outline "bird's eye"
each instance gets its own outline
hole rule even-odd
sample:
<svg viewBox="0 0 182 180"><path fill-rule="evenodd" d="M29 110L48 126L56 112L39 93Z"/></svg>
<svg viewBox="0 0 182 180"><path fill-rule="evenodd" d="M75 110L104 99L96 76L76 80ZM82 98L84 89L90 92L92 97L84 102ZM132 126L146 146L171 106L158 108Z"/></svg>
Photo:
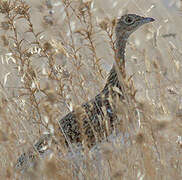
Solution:
<svg viewBox="0 0 182 180"><path fill-rule="evenodd" d="M126 24L130 24L134 23L135 18L131 16L127 16L124 20Z"/></svg>

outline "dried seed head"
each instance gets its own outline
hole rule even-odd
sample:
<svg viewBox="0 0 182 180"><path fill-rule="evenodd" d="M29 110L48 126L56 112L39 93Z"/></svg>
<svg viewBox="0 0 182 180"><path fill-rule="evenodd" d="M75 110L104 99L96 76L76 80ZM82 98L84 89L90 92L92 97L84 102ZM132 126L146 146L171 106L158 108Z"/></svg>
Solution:
<svg viewBox="0 0 182 180"><path fill-rule="evenodd" d="M99 23L99 25L102 30L106 31L108 27L108 21L107 20L103 20L103 21Z"/></svg>
<svg viewBox="0 0 182 180"><path fill-rule="evenodd" d="M80 5L79 9L80 15L82 15L83 16L86 12L90 11L93 6L92 0L87 0L89 1L82 2Z"/></svg>
<svg viewBox="0 0 182 180"><path fill-rule="evenodd" d="M15 8L15 12L20 15L28 15L30 7L31 6L28 6L25 2L21 2L21 4Z"/></svg>
<svg viewBox="0 0 182 180"><path fill-rule="evenodd" d="M10 2L3 0L1 0L0 3L0 13L5 14L9 14L9 12L10 12L12 8L10 4Z"/></svg>
<svg viewBox="0 0 182 180"><path fill-rule="evenodd" d="M49 42L45 42L43 46L44 51L50 51L52 48L52 46Z"/></svg>
<svg viewBox="0 0 182 180"><path fill-rule="evenodd" d="M55 49L56 53L60 53L63 54L67 57L69 57L69 55L64 46L62 43L53 39L52 41L51 39L51 44L54 49Z"/></svg>

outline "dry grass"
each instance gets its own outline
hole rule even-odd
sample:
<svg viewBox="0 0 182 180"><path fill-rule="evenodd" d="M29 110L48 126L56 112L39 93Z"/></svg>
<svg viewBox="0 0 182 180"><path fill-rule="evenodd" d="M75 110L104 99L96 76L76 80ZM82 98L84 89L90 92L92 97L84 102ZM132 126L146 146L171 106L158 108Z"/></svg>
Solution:
<svg viewBox="0 0 182 180"><path fill-rule="evenodd" d="M181 66L182 43L181 32L182 23L180 14L182 9L180 1L169 1L169 5L157 0L148 1L140 0L126 0L122 5L120 1L103 0L97 1L52 0L41 1L31 0L26 3L20 0L0 0L0 34L1 40L0 103L0 179L132 179L152 179L182 179L182 123L181 119L182 115ZM112 32L115 17L127 12L131 12L156 18L156 22L148 25L133 34L127 47L126 67L127 78L135 84L137 107L130 105L129 110L124 109L125 104L118 103L118 116L125 116L126 121L119 127L120 131L109 136L109 140L100 144L90 151L86 148L84 152L70 155L61 143L52 148L50 154L44 158L37 156L38 160L23 172L15 171L14 164L21 153L28 150L41 135L46 132L54 132L55 136L59 136L57 120L62 117L68 112L82 103L91 99L103 88L107 75L114 60L112 45L112 35L107 32ZM132 110L136 108L137 114ZM135 126L131 128L132 121Z"/></svg>

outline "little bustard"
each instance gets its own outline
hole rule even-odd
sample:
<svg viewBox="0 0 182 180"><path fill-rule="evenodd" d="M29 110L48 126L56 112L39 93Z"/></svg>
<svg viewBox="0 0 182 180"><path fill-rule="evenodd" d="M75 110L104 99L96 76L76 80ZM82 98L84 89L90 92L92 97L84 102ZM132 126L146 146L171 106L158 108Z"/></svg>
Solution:
<svg viewBox="0 0 182 180"><path fill-rule="evenodd" d="M69 113L60 120L58 122L60 130L65 138L65 141L68 146L74 143L82 144L84 139L88 147L92 147L96 142L101 140L104 137L106 128L104 122L106 118L109 123L111 130L114 126L114 125L118 120L116 112L116 108L114 103L116 100L116 96L122 102L125 98L123 95L123 90L122 85L119 79L118 71L122 70L125 63L125 49L127 41L130 35L136 30L144 24L154 21L154 19L149 17L142 17L135 14L126 14L121 17L117 22L115 29L116 38L115 47L116 50L115 55L115 62L112 67L103 90L90 101L82 104L78 112L75 110ZM42 154L47 150L46 145L47 147L48 142L53 136L49 134L42 137L36 142L34 146L34 150L23 154L19 157L17 162L16 167L21 167L28 162L27 161L35 158L37 153Z"/></svg>

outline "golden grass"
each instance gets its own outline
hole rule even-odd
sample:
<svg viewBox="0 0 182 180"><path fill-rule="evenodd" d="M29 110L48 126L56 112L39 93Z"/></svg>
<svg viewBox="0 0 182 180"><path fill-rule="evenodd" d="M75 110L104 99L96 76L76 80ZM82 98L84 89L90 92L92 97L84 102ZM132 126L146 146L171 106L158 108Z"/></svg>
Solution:
<svg viewBox="0 0 182 180"><path fill-rule="evenodd" d="M182 128L181 73L181 56L182 52L181 41L181 7L180 2L168 1L171 7L167 8L162 2L157 0L148 1L127 0L122 5L120 1L82 1L67 0L57 1L40 1L32 0L25 2L18 0L11 1L1 0L0 5L1 56L0 101L0 179L113 179L166 179L182 179ZM51 148L51 153L43 158L37 154L37 160L22 172L15 171L14 164L21 153L28 150L41 135L46 132L54 132L62 143L62 137L58 131L57 121L72 109L78 109L78 117L82 116L78 105L93 98L103 87L108 73L114 60L112 40L113 36L112 29L115 23L115 17L127 12L131 12L156 18L156 23L147 25L132 35L127 46L126 67L128 82L133 88L136 100L137 108L131 104L125 109L126 104L118 102L117 106L118 116L125 120L112 135L90 151L86 148L84 152L79 152L71 155L61 142Z"/></svg>

